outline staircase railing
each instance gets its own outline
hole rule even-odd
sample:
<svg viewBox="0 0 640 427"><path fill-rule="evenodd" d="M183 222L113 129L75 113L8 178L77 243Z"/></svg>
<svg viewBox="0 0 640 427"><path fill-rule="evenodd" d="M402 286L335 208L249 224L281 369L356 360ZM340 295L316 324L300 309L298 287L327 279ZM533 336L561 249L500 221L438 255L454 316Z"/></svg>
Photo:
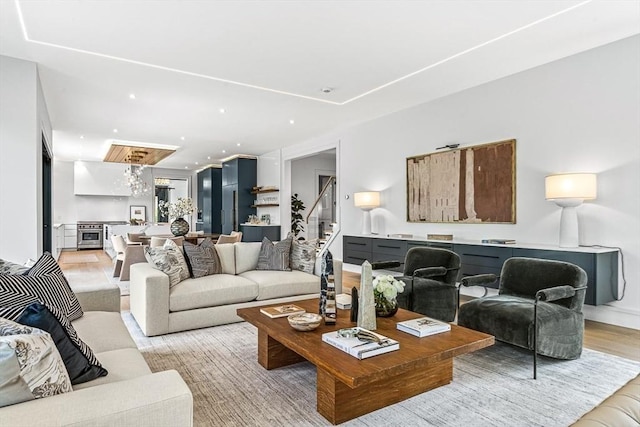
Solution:
<svg viewBox="0 0 640 427"><path fill-rule="evenodd" d="M326 250L336 237L339 228L337 223L336 206L336 176L331 176L323 187L308 213L305 219L307 240L318 238L320 244L321 254Z"/></svg>

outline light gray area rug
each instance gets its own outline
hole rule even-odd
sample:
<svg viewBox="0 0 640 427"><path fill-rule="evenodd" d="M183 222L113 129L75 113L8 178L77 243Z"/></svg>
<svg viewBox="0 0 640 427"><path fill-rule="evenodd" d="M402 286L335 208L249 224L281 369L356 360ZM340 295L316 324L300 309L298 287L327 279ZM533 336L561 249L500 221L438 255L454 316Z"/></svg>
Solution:
<svg viewBox="0 0 640 427"><path fill-rule="evenodd" d="M347 422L346 426L460 426L471 427L494 426L568 426L640 372L640 363L585 349L581 358L574 361L561 361L545 358L539 360L538 380L532 380L532 360L529 352L499 343L491 347L454 359L454 381L447 385ZM194 424L198 426L325 426L331 424L316 412L316 382L315 367L307 362L267 372L257 362L257 330L246 322L148 338L143 335L129 312L124 312L122 316L153 372L175 368L188 384L194 396ZM384 363L384 356L379 356L380 363Z"/></svg>
<svg viewBox="0 0 640 427"><path fill-rule="evenodd" d="M120 296L126 296L130 295L130 281L120 281L119 277L113 277L113 267L105 267L103 270L105 275L107 278L108 282L117 285L120 289Z"/></svg>

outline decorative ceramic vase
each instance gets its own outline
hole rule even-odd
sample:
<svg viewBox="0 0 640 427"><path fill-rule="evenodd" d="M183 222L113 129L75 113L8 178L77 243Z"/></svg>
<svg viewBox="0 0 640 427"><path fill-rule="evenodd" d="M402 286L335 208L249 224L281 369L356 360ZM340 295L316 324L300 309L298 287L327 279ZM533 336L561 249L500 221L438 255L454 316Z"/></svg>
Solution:
<svg viewBox="0 0 640 427"><path fill-rule="evenodd" d="M186 220L182 218L178 218L171 223L170 228L171 231L174 236L183 236L189 232L189 224Z"/></svg>
<svg viewBox="0 0 640 427"><path fill-rule="evenodd" d="M389 301L383 296L378 297L376 294L376 302L375 309L377 317L390 317L396 314L398 310L398 305L396 300Z"/></svg>

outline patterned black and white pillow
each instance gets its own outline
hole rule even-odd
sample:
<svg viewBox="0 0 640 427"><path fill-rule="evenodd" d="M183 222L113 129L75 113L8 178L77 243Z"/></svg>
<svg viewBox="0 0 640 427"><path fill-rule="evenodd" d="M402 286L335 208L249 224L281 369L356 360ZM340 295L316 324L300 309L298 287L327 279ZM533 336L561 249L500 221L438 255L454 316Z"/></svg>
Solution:
<svg viewBox="0 0 640 427"><path fill-rule="evenodd" d="M27 305L36 302L40 302L48 306L57 308L70 322L84 315L79 302L69 285L62 271L54 258L49 253L45 252L25 275L0 275L0 316L12 320L16 320Z"/></svg>
<svg viewBox="0 0 640 427"><path fill-rule="evenodd" d="M6 319L0 318L0 407L31 400L55 395L72 391L72 385L67 370L50 334L38 329L22 325Z"/></svg>
<svg viewBox="0 0 640 427"><path fill-rule="evenodd" d="M291 245L293 238L290 236L276 243L272 243L267 237L263 238L259 254L258 261L257 270L265 270L290 271L290 255Z"/></svg>
<svg viewBox="0 0 640 427"><path fill-rule="evenodd" d="M145 247L145 257L148 263L153 267L163 272L169 276L170 287L175 286L183 280L188 279L190 276L188 267L181 249L172 240L168 239L162 247Z"/></svg>
<svg viewBox="0 0 640 427"><path fill-rule="evenodd" d="M221 264L213 242L210 238L206 238L204 241L197 245L192 244L188 242L184 242L183 248L185 255L185 259L191 273L191 277L196 278L203 277L208 275L219 274L221 273Z"/></svg>
<svg viewBox="0 0 640 427"><path fill-rule="evenodd" d="M4 274L17 275L24 274L29 268L29 267L11 262L6 260L0 259L0 274Z"/></svg>
<svg viewBox="0 0 640 427"><path fill-rule="evenodd" d="M316 260L316 250L318 243L318 239L313 239L308 241L300 240L293 240L292 242L290 259L291 269L313 274Z"/></svg>
<svg viewBox="0 0 640 427"><path fill-rule="evenodd" d="M61 311L54 307L49 307L39 303L33 303L24 309L17 321L21 324L40 329L49 333L52 337L64 363L72 384L77 384L89 381L108 374L87 344L79 338L75 329Z"/></svg>

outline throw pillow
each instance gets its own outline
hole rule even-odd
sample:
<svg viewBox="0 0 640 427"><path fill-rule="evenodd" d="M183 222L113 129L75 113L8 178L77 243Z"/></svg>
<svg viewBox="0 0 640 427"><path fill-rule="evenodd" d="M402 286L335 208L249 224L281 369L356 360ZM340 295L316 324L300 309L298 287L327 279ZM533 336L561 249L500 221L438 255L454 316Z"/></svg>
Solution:
<svg viewBox="0 0 640 427"><path fill-rule="evenodd" d="M0 274L4 274L19 275L25 273L29 268L29 267L14 263L6 260L0 259Z"/></svg>
<svg viewBox="0 0 640 427"><path fill-rule="evenodd" d="M24 275L0 275L0 316L12 320L16 320L26 306L34 302L40 302L60 310L69 321L75 320L83 315L82 309L76 296L70 287L62 271L54 258L48 253L44 253L30 270Z"/></svg>
<svg viewBox="0 0 640 427"><path fill-rule="evenodd" d="M162 248L157 248L145 247L145 257L150 264L155 268L163 272L169 276L170 288L190 277L189 270L181 250L173 241L167 240Z"/></svg>
<svg viewBox="0 0 640 427"><path fill-rule="evenodd" d="M210 238L206 238L204 241L197 245L192 244L188 242L184 242L183 249L186 256L186 260L192 277L197 278L221 273L221 264L214 243Z"/></svg>
<svg viewBox="0 0 640 427"><path fill-rule="evenodd" d="M72 391L72 385L60 355L50 334L38 329L27 327L8 320L0 318L0 407Z"/></svg>
<svg viewBox="0 0 640 427"><path fill-rule="evenodd" d="M266 237L263 238L258 258L257 270L267 270L290 271L290 255L292 238L288 237L274 244Z"/></svg>
<svg viewBox="0 0 640 427"><path fill-rule="evenodd" d="M27 307L18 319L19 323L46 331L50 334L63 361L70 378L72 384L78 384L93 380L108 373L102 366L91 350L78 336L72 325L62 313L54 307L48 307L39 303L33 303Z"/></svg>
<svg viewBox="0 0 640 427"><path fill-rule="evenodd" d="M316 250L318 243L318 239L313 239L308 241L298 240L293 240L291 248L290 261L292 270L299 270L308 273L313 274L316 260Z"/></svg>

